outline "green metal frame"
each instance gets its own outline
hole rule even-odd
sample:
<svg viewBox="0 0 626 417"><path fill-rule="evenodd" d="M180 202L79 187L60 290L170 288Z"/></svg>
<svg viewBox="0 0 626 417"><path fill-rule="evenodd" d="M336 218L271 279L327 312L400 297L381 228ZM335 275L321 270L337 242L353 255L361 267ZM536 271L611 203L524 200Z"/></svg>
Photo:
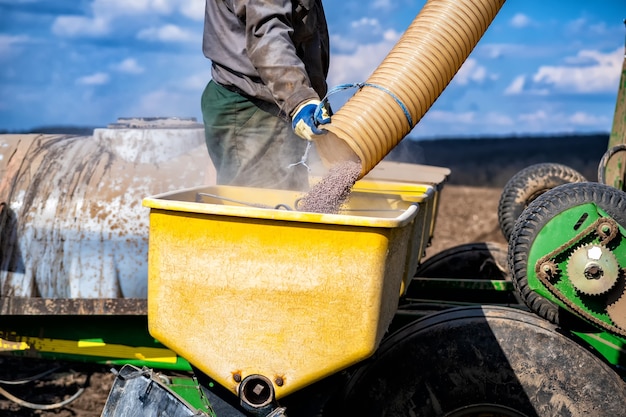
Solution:
<svg viewBox="0 0 626 417"><path fill-rule="evenodd" d="M189 363L149 335L146 316L141 315L125 316L110 315L106 316L69 315L58 316L36 315L18 315L16 316L3 316L3 322L0 328L0 354L45 359L92 363L106 365L117 365L132 364L136 366L187 372L192 371Z"/></svg>
<svg viewBox="0 0 626 417"><path fill-rule="evenodd" d="M148 331L147 316L143 314L127 315L69 315L3 315L0 327L0 355L57 361L78 362L119 367L128 364L141 368L148 368L158 370L167 386L191 405L211 416L215 415L208 400L203 394L188 362L153 338ZM57 305L61 300L56 300Z"/></svg>
<svg viewBox="0 0 626 417"><path fill-rule="evenodd" d="M527 268L528 285L535 292L559 306L578 315L572 308L561 301L542 283L536 272L536 266L546 255L552 253L555 249L569 241L576 240L573 244L564 249L551 259L556 263L559 270L567 271L568 254L580 244L598 243L598 237L582 236L576 241L578 230L583 230L597 220L603 218L611 218L604 211L593 203L587 203L569 209L551 218L538 234L529 250ZM598 330L573 332L600 353L611 364L622 367L626 367L626 338L596 326ZM605 304L602 297L584 296L577 291L569 280L558 279L551 283L557 291L587 314L608 326L613 324L605 309ZM610 249L619 261L626 260L626 239L621 239L620 243ZM626 230L619 225L620 234L626 238ZM574 231L573 224L578 224L578 228ZM584 218L584 222L579 221Z"/></svg>

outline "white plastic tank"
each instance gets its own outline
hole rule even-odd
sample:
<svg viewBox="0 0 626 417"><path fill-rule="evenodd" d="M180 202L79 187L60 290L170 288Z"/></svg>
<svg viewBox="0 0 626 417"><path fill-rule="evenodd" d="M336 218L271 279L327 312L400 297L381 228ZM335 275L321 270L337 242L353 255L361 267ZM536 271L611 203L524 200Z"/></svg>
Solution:
<svg viewBox="0 0 626 417"><path fill-rule="evenodd" d="M203 126L194 119L164 118L124 118L106 128L95 129L92 136L34 134L0 135L0 297L85 298L147 298L148 209L142 206L142 199L147 196L183 188L215 183L215 171L206 149Z"/></svg>

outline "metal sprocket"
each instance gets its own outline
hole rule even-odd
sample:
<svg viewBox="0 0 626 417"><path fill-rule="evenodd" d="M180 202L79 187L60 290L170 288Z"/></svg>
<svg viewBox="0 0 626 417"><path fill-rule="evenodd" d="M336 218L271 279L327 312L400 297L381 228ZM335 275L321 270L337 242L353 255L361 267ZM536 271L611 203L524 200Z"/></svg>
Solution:
<svg viewBox="0 0 626 417"><path fill-rule="evenodd" d="M551 260L547 260L541 264L537 270L538 275L543 279L550 280L557 276L560 272L558 265L555 261Z"/></svg>
<svg viewBox="0 0 626 417"><path fill-rule="evenodd" d="M567 276L577 291L584 294L591 295L599 295L604 294L614 287L618 279L620 271L620 266L614 254L605 246L601 244L587 244L574 250L569 257L567 263Z"/></svg>

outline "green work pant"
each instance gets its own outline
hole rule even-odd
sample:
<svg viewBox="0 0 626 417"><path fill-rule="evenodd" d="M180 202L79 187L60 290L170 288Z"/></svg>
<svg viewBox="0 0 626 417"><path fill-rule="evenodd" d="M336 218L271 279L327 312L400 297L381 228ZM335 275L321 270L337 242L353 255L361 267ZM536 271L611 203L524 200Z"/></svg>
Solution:
<svg viewBox="0 0 626 417"><path fill-rule="evenodd" d="M212 80L208 84L203 93L201 101L207 148L216 169L218 184L294 190L306 190L308 186L308 171L306 166L297 163L301 160L306 150L307 142L294 134L289 122L279 117L279 109L275 104L253 99L223 87Z"/></svg>

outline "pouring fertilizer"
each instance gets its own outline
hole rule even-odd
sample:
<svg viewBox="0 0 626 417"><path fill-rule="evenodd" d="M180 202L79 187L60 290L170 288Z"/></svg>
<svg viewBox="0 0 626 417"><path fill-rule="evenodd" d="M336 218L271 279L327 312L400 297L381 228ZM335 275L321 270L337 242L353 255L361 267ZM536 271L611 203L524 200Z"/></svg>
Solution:
<svg viewBox="0 0 626 417"><path fill-rule="evenodd" d="M361 170L361 164L353 161L346 161L338 163L331 168L326 176L323 177L320 182L313 186L311 189L300 202L298 209L303 211L314 212L329 214L334 214L338 212L341 206L349 196L353 186L359 177Z"/></svg>

